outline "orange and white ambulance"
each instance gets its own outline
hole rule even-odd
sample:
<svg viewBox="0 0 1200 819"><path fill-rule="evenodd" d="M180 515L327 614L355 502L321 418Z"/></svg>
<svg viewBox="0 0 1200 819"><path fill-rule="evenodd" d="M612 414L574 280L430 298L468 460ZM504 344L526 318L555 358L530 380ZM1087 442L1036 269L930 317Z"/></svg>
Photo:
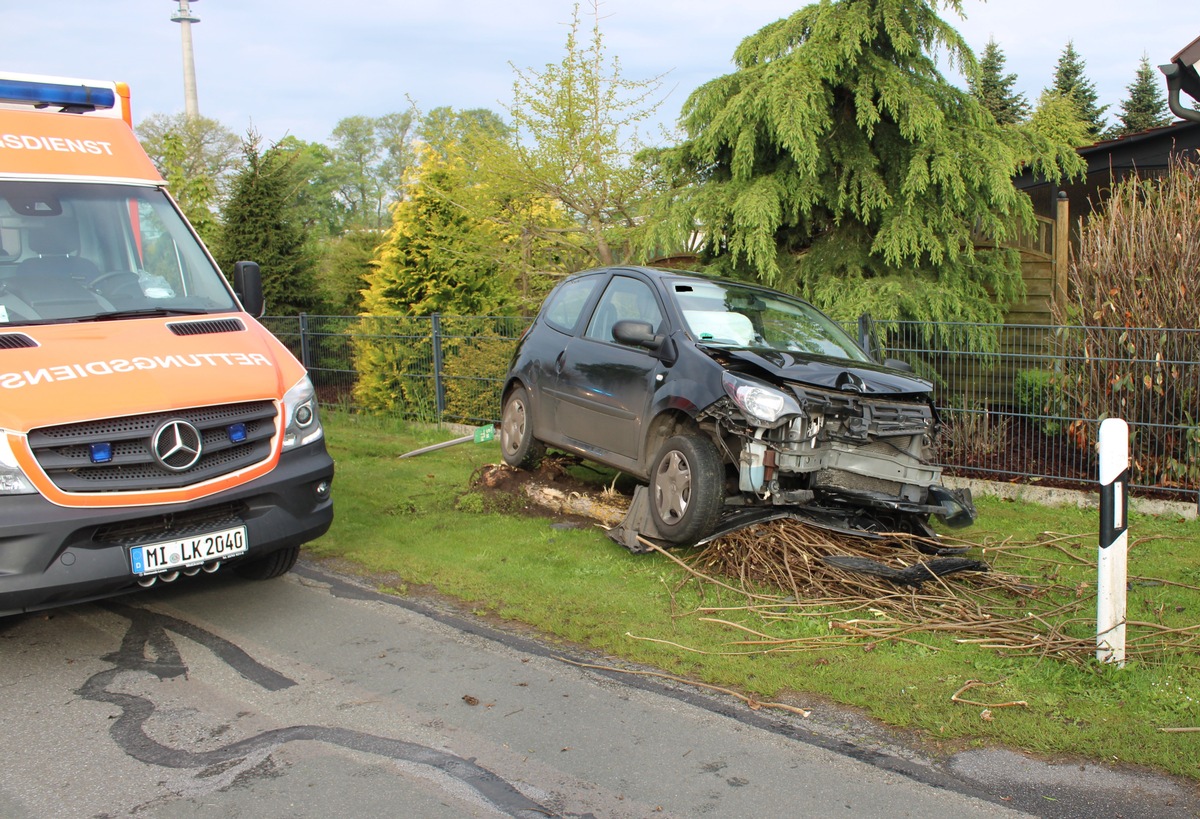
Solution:
<svg viewBox="0 0 1200 819"><path fill-rule="evenodd" d="M132 132L126 85L111 82L0 74L0 616L98 598L222 568L259 580L289 571L303 542L321 536L331 524L333 463L326 450L314 389L302 365L256 319L264 310L258 265L237 263L232 288L168 194L163 180Z"/></svg>

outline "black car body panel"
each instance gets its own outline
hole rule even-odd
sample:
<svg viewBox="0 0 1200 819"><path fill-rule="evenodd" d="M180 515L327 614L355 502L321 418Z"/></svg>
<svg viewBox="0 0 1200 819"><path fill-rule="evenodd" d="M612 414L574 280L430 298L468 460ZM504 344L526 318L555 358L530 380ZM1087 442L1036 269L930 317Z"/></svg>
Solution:
<svg viewBox="0 0 1200 819"><path fill-rule="evenodd" d="M842 389L851 379L859 379L862 386L861 392L868 394L927 396L931 388L928 382L911 375L878 365L858 362L850 363L826 357L803 357L797 354L777 351L739 350L727 350L726 355L740 362L756 366L774 378L790 382L798 382L833 390Z"/></svg>
<svg viewBox="0 0 1200 819"><path fill-rule="evenodd" d="M907 371L873 361L844 330L807 303L769 289L685 272L616 266L577 274L559 284L516 349L506 380L501 439L506 461L521 466L533 444L560 448L650 481L655 512L674 507L672 521L688 517L710 491L718 493L723 508L755 506L850 510L846 520L862 520L862 510L873 511L875 524L928 532L925 522L932 513L961 525L974 519L969 496L939 486L941 470L930 461L939 424L929 383ZM715 447L686 445L690 439L706 439ZM694 484L700 474L716 488ZM693 540L695 527L684 527Z"/></svg>

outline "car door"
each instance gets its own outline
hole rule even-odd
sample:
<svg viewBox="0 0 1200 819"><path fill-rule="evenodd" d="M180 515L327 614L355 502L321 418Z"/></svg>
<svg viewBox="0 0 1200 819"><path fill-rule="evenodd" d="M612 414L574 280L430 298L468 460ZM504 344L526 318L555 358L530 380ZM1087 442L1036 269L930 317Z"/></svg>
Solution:
<svg viewBox="0 0 1200 819"><path fill-rule="evenodd" d="M535 436L550 445L564 445L563 435L558 422L561 394L559 376L564 352L578 328L585 324L585 311L607 276L601 273L574 277L562 283L550 294L540 313L538 321L522 340L517 358L516 373L530 389L530 399L534 406Z"/></svg>
<svg viewBox="0 0 1200 819"><path fill-rule="evenodd" d="M567 442L615 466L630 468L636 463L639 453L644 417L663 369L663 363L649 351L620 344L613 337L613 326L619 321L629 319L648 322L656 332L663 327L663 310L653 290L643 279L614 274L598 301L584 333L571 339L557 360L556 379L558 398L556 424Z"/></svg>

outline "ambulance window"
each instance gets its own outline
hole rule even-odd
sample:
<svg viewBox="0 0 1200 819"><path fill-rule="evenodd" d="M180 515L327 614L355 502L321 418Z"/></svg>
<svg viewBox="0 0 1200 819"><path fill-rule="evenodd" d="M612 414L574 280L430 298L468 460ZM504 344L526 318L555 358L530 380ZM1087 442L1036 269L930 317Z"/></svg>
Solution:
<svg viewBox="0 0 1200 819"><path fill-rule="evenodd" d="M196 313L236 310L236 303L221 273L164 191L149 186L70 182L0 181L0 324L100 319L109 314L169 311Z"/></svg>
<svg viewBox="0 0 1200 819"><path fill-rule="evenodd" d="M149 203L141 202L138 211L138 225L140 229L140 244L142 255L142 269L146 274L161 279L167 289L173 293L186 294L184 262L177 246L156 212Z"/></svg>
<svg viewBox="0 0 1200 819"><path fill-rule="evenodd" d="M18 229L0 226L0 263L9 263L14 261L21 256L21 250L20 233Z"/></svg>

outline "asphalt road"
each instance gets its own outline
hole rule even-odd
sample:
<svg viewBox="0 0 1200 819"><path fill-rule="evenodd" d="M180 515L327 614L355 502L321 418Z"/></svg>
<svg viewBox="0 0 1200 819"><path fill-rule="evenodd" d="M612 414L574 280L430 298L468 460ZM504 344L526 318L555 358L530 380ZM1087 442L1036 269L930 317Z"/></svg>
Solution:
<svg viewBox="0 0 1200 819"><path fill-rule="evenodd" d="M1166 779L1075 764L1047 764L1004 752L974 751L936 762L888 741L884 733L849 715L824 712L805 718L784 712L750 709L734 698L651 676L592 667L616 663L490 627L469 615L424 602L382 596L348 579L304 563L282 579L257 584L218 574L124 598L0 620L0 716L5 746L0 758L0 817L448 817L811 817L1200 816L1191 789Z"/></svg>

